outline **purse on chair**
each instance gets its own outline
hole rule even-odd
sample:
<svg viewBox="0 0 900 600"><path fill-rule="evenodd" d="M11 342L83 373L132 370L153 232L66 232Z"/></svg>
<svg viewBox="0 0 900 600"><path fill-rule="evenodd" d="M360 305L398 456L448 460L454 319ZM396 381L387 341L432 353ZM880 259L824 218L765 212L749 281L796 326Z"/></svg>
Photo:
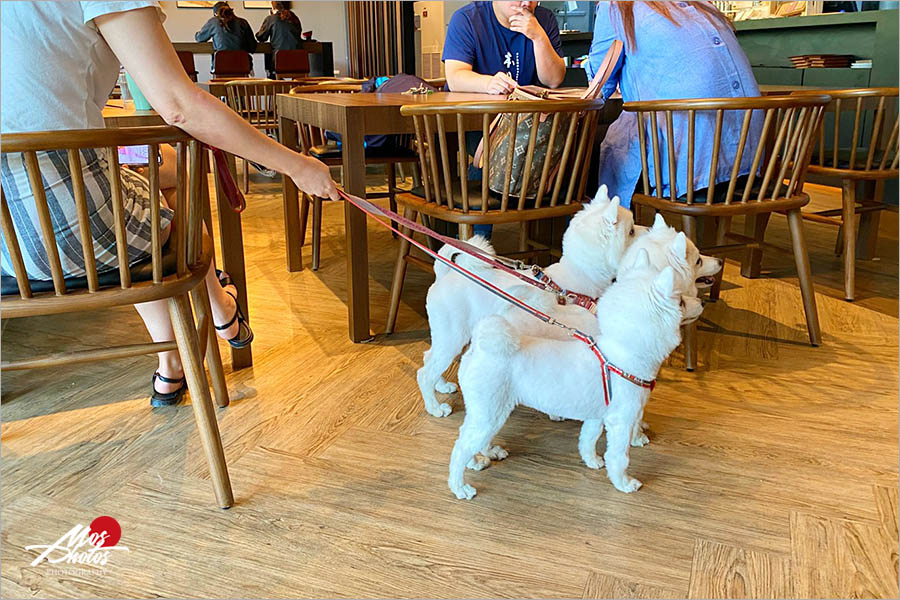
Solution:
<svg viewBox="0 0 900 600"><path fill-rule="evenodd" d="M522 195L521 187L529 143L535 114L529 115L517 122L513 132L513 116L503 113L496 116L489 127L491 147L488 187L494 192L503 193L504 185L509 181L509 192L513 195ZM507 100L539 100L594 99L599 98L603 85L607 82L621 55L623 46L622 41L614 40L597 72L586 90L554 90L532 85L516 87L508 96ZM540 168L549 152L551 164L557 168L565 141L565 136L557 134L551 142L552 124L546 121L547 114L540 114L531 162L531 173ZM531 199L537 196L540 178L532 177L524 196ZM476 168L483 168L483 139L475 151L473 163ZM514 144L509 180L506 176L509 143ZM552 181L553 177L548 177L546 181Z"/></svg>

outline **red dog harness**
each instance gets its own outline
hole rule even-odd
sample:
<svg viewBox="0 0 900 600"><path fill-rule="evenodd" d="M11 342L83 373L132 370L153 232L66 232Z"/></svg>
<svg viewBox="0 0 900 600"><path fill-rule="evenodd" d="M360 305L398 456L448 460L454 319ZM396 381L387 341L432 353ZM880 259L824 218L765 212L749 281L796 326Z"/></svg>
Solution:
<svg viewBox="0 0 900 600"><path fill-rule="evenodd" d="M339 194L346 200L424 252L470 280L542 321L566 330L569 335L585 343L591 350L601 364L605 405L609 405L612 400L608 374L613 373L637 386L651 391L655 388L656 380L646 380L625 371L607 360L597 345L592 336L558 321L463 267L454 261L455 255L448 259L414 239L412 235L393 227L392 220L410 230L416 231L456 248L541 289L559 294L545 281L531 279L504 263L523 264L518 261L510 261L486 253L477 247L462 241L439 234L390 210L378 206L364 199L347 194L339 189ZM382 220L379 216L387 217L389 221ZM565 293L559 286L553 283L556 288ZM592 299L593 305L596 312L596 302Z"/></svg>

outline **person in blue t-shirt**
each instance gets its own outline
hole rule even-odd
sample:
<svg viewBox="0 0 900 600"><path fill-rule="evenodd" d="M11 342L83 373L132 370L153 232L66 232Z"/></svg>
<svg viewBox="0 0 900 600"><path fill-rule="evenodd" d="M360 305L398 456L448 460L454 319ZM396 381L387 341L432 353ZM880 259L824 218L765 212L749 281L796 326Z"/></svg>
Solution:
<svg viewBox="0 0 900 600"><path fill-rule="evenodd" d="M517 85L541 85L552 88L559 87L567 70L561 55L561 43L558 25L553 12L533 1L477 1L466 5L453 13L447 30L442 57L449 91L509 94ZM467 132L466 145L469 155L473 154L481 138L480 133ZM474 234L490 238L492 230L491 225L475 225ZM481 179L481 170L470 166L468 179Z"/></svg>
<svg viewBox="0 0 900 600"><path fill-rule="evenodd" d="M561 53L561 43L557 21L553 12L532 1L478 1L466 5L453 14L448 27L442 56L448 86L451 91L505 94L511 92L516 85L542 85L553 89L562 83L566 69Z"/></svg>

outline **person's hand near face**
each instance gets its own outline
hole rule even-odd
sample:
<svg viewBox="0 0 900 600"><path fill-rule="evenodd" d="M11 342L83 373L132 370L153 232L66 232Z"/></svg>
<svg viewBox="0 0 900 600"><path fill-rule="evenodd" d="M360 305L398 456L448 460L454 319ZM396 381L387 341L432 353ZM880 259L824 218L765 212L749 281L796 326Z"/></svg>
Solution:
<svg viewBox="0 0 900 600"><path fill-rule="evenodd" d="M533 41L538 38L546 35L533 13L534 7L537 3L524 1L513 3L509 10L509 29L516 32L521 33Z"/></svg>

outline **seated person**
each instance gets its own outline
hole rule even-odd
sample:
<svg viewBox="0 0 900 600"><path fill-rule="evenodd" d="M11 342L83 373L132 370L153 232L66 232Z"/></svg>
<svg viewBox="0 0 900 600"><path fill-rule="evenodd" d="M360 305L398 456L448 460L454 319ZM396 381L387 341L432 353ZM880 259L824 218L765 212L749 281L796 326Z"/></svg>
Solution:
<svg viewBox="0 0 900 600"><path fill-rule="evenodd" d="M484 2L480 1L468 4L454 13L448 26L442 57L448 86L451 91L505 94L511 92L516 85L541 85L552 88L558 87L563 81L566 70L565 63L561 56L561 44L556 16L549 9L537 6L537 2L505 1Z"/></svg>
<svg viewBox="0 0 900 600"><path fill-rule="evenodd" d="M227 2L217 2L213 7L214 17L210 18L195 35L195 42L208 42L211 38L214 51L229 50L242 50L252 54L256 49L257 41L248 22L244 19L236 16ZM252 73L252 59L248 54L248 72ZM213 54L211 72L215 72L215 54Z"/></svg>
<svg viewBox="0 0 900 600"><path fill-rule="evenodd" d="M616 2L598 5L590 55L585 67L589 80L601 65L612 42L618 39L624 44L623 54L602 91L603 98L609 98L618 84L624 102L668 99L760 96L760 92L749 63L727 18L708 2ZM619 195L623 206L629 207L642 170L636 113L624 112L609 128L599 152L599 180L608 185L610 196ZM693 179L695 189L707 188L715 128L714 115L711 111L697 111L696 116ZM725 111L721 134L721 145L716 183L729 179L740 136L743 116L742 111ZM676 144L676 197L686 194L688 121L687 113L675 113L673 120L674 140L685 140L684 144ZM751 121L746 147L755 148L762 130L762 111L756 111ZM754 153L744 152L739 175L748 175ZM669 169L662 168L662 196L670 196ZM666 145L661 143L661 164L668 165ZM648 157L648 171L654 172L653 155Z"/></svg>
<svg viewBox="0 0 900 600"><path fill-rule="evenodd" d="M265 42L271 38L272 53L265 54L265 69L269 78L276 79L274 63L274 53L283 50L295 50L300 48L302 37L302 25L296 14L290 9L290 2L272 2L271 14L265 18L255 38L260 42Z"/></svg>
<svg viewBox="0 0 900 600"><path fill-rule="evenodd" d="M561 84L567 70L562 56L558 24L552 11L532 1L477 1L464 6L453 14L447 29L442 58L449 90L459 92L476 92L504 95L512 92L516 85L541 85L555 89ZM470 131L465 138L468 153L473 155L480 139L480 133ZM491 226L477 225L475 234L490 236ZM480 170L470 168L469 179L481 179Z"/></svg>

